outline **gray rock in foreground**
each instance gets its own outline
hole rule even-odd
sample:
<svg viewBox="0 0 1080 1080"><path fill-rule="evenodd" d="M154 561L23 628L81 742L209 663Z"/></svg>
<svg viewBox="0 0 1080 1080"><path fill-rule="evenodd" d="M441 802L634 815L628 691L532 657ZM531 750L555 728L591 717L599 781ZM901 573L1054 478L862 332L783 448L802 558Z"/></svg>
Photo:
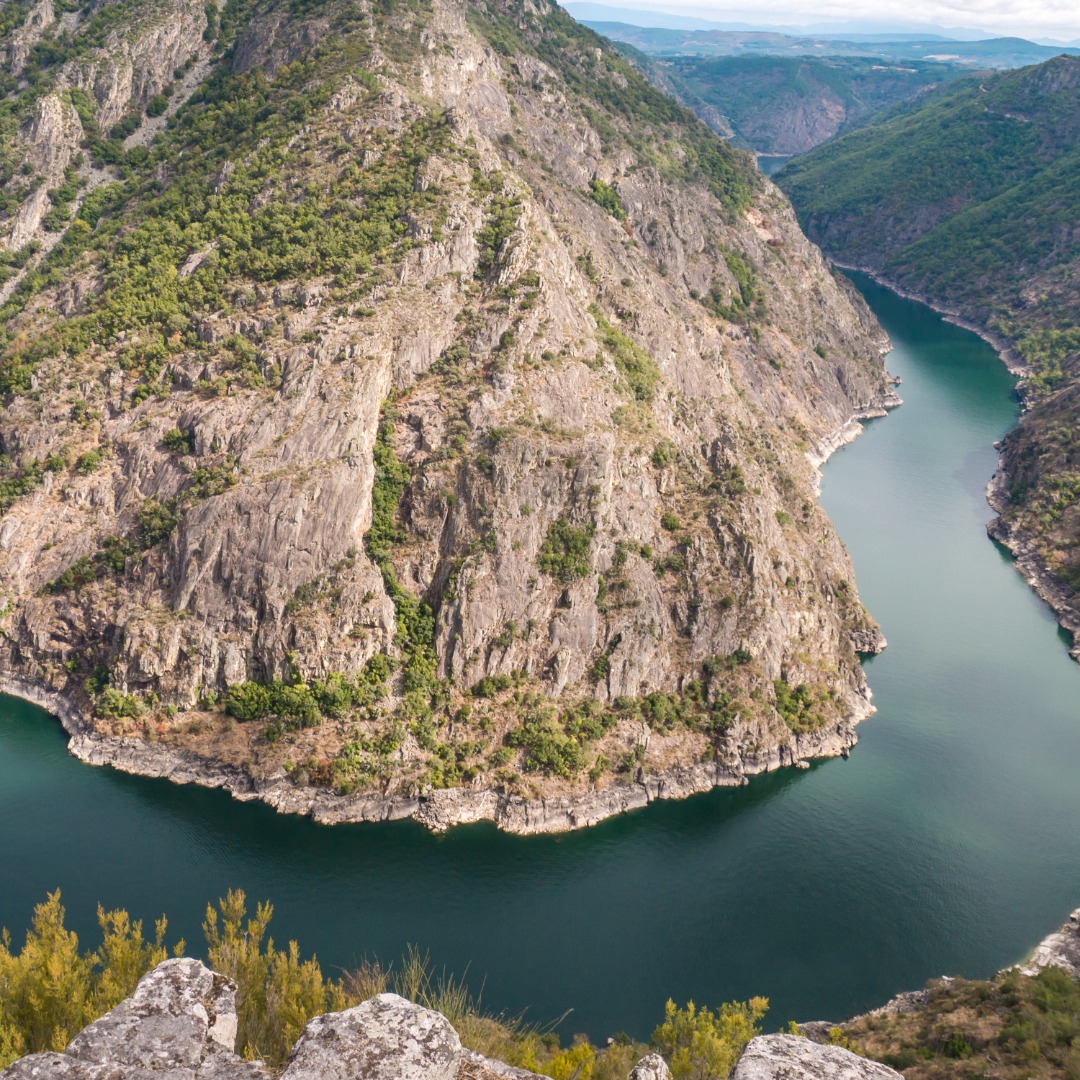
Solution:
<svg viewBox="0 0 1080 1080"><path fill-rule="evenodd" d="M171 1080L268 1080L269 1075L260 1063L246 1063L233 1052L237 1029L235 983L193 959L168 959L142 978L133 995L75 1036L63 1054L52 1053L28 1055L0 1074L3 1080L141 1080L149 1075L165 1075Z"/></svg>
<svg viewBox="0 0 1080 1080"><path fill-rule="evenodd" d="M630 1073L629 1080L671 1080L670 1070L660 1054L649 1054L641 1059Z"/></svg>
<svg viewBox="0 0 1080 1080"><path fill-rule="evenodd" d="M800 1036L782 1035L767 1035L751 1040L732 1074L731 1080L902 1080L901 1074L881 1064L868 1060L840 1047L817 1044Z"/></svg>
<svg viewBox="0 0 1080 1080"><path fill-rule="evenodd" d="M439 1013L417 1006L394 994L381 994L346 1011L318 1016L309 1021L294 1050L281 1080L454 1080L458 1072L462 1052L459 1037L446 1018Z"/></svg>

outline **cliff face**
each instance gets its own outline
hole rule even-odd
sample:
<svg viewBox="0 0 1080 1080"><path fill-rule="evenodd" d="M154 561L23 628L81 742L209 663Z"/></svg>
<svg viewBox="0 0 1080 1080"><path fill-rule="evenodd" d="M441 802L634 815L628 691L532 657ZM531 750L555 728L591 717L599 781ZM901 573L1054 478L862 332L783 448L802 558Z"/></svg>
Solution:
<svg viewBox="0 0 1080 1080"><path fill-rule="evenodd" d="M70 29L62 66L38 52L37 80L9 91L35 117L10 134L9 151L29 163L30 194L9 177L9 237L44 241L12 255L0 377L6 397L0 441L5 456L0 525L0 664L6 676L86 704L70 721L105 760L118 760L116 737L153 741L148 754L191 752L295 794L293 809L332 789L411 799L431 786L561 796L677 767L720 761L729 776L804 756L800 746L844 749L868 697L854 650L878 648L879 633L858 602L847 557L815 501L812 456L887 400L877 326L800 233L784 196L593 37L550 5L474 6L442 0L403 8L229 3L217 17L160 3L135 6L91 49Z"/></svg>

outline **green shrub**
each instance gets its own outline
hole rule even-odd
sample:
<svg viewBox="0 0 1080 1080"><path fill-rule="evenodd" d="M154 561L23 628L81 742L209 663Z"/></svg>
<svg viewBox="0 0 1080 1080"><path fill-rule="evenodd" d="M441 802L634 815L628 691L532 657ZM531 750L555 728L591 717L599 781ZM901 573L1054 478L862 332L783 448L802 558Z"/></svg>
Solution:
<svg viewBox="0 0 1080 1080"><path fill-rule="evenodd" d="M760 1032L759 1022L768 1010L768 999L757 997L746 1003L727 1003L714 1012L706 1008L697 1008L692 1001L682 1010L669 1000L665 1009L665 1021L653 1032L653 1041L667 1060L674 1080L726 1080L747 1043Z"/></svg>
<svg viewBox="0 0 1080 1080"><path fill-rule="evenodd" d="M618 221L625 221L627 216L619 195L613 186L598 178L590 180L589 187L590 197Z"/></svg>
<svg viewBox="0 0 1080 1080"><path fill-rule="evenodd" d="M539 569L564 585L589 575L592 571L591 546L595 528L591 523L579 528L570 525L565 517L560 517L549 528L539 554L538 561Z"/></svg>
<svg viewBox="0 0 1080 1080"><path fill-rule="evenodd" d="M629 395L636 400L644 402L652 401L661 376L659 367L654 359L620 330L607 321L595 305L589 309L597 324L601 342L611 356Z"/></svg>

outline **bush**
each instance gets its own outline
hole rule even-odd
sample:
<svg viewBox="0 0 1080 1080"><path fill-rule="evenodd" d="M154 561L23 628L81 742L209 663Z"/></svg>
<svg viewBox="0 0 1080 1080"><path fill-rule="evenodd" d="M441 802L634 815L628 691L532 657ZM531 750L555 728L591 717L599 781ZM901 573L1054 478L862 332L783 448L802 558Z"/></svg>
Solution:
<svg viewBox="0 0 1080 1080"><path fill-rule="evenodd" d="M618 221L626 221L627 215L620 198L615 188L604 181L599 179L591 179L589 186L590 197Z"/></svg>
<svg viewBox="0 0 1080 1080"><path fill-rule="evenodd" d="M565 517L560 517L549 528L538 557L538 568L564 585L587 576L593 571L590 555L595 528L591 523L579 528L570 525Z"/></svg>
<svg viewBox="0 0 1080 1080"><path fill-rule="evenodd" d="M138 511L137 516L140 544L145 549L151 548L169 537L175 529L179 520L175 512L174 504L164 504L155 499L148 499Z"/></svg>
<svg viewBox="0 0 1080 1080"><path fill-rule="evenodd" d="M96 952L79 953L78 936L64 927L65 913L58 890L35 908L32 926L19 953L11 950L10 937L5 930L0 939L0 1069L23 1054L54 1050L60 1052L81 1028L131 995L140 976L167 957L163 942L167 926L164 917L156 923L153 943L143 938L142 922L130 920L126 912L98 910L98 920L104 939Z"/></svg>
<svg viewBox="0 0 1080 1080"><path fill-rule="evenodd" d="M722 1005L715 1014L706 1008L699 1009L691 1002L682 1010L670 1000L666 1003L664 1022L653 1032L653 1041L667 1060L674 1080L709 1080L727 1078L749 1040L761 1033L757 1023L767 1014L768 999L755 997L748 1003L730 1003Z"/></svg>

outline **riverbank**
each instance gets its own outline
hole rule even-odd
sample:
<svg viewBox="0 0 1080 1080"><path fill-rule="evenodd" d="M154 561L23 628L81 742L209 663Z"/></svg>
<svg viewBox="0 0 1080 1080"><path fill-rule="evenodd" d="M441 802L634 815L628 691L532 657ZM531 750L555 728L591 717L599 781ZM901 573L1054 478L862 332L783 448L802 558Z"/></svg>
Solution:
<svg viewBox="0 0 1080 1080"><path fill-rule="evenodd" d="M1030 535L1008 524L1003 515L1009 504L1007 485L1008 480L999 456L999 466L987 486L987 501L998 516L987 524L988 535L1008 550L1017 568L1033 590L1053 611L1059 624L1073 638L1068 653L1075 661L1080 662L1080 614L1076 610L1074 594L1047 568L1034 540Z"/></svg>
<svg viewBox="0 0 1080 1080"><path fill-rule="evenodd" d="M983 325L966 318L958 312L939 303L926 295L906 289L879 272L867 266L843 262L826 254L827 259L838 268L863 274L875 282L902 297L922 304L939 314L946 321L973 333L992 347L1011 374L1021 381L1031 376L1031 370L1020 358L1006 338ZM1023 404L1024 396L1022 386L1018 385L1017 389Z"/></svg>
<svg viewBox="0 0 1080 1080"><path fill-rule="evenodd" d="M999 455L997 469L988 484L986 494L988 504L997 516L985 525L988 535L1007 549L1013 557L1017 569L1033 590L1052 610L1059 624L1072 638L1069 655L1080 663L1080 614L1077 610L1074 595L1046 566L1032 535L1006 523L1003 515L1009 504L1007 489L1008 479L1004 469L1003 458ZM1023 381L1031 376L1031 369L1024 364L1004 337L921 294L905 289L881 274L867 267L831 259L834 266L863 274L898 295L925 305L949 322L975 334L991 346L1009 372L1018 380L1016 390L1023 409L1029 405Z"/></svg>
<svg viewBox="0 0 1080 1080"><path fill-rule="evenodd" d="M35 704L56 716L69 736L68 752L85 764L110 767L129 774L224 790L240 802L261 801L280 813L299 815L325 825L412 819L438 833L459 825L488 821L504 832L520 835L569 832L593 826L613 816L644 807L658 800L679 800L717 788L745 785L751 776L787 767L808 768L811 759L847 756L858 741L855 726L874 712L868 689L845 720L805 734L793 733L786 744L735 752L723 761L700 762L649 773L640 768L633 782L619 781L581 794L532 799L497 788L463 788L434 789L412 796L362 792L343 795L325 788L297 784L284 769L265 779L254 778L247 770L190 751L132 737L109 736L93 731L82 712L64 696L12 678L0 678L0 692Z"/></svg>

